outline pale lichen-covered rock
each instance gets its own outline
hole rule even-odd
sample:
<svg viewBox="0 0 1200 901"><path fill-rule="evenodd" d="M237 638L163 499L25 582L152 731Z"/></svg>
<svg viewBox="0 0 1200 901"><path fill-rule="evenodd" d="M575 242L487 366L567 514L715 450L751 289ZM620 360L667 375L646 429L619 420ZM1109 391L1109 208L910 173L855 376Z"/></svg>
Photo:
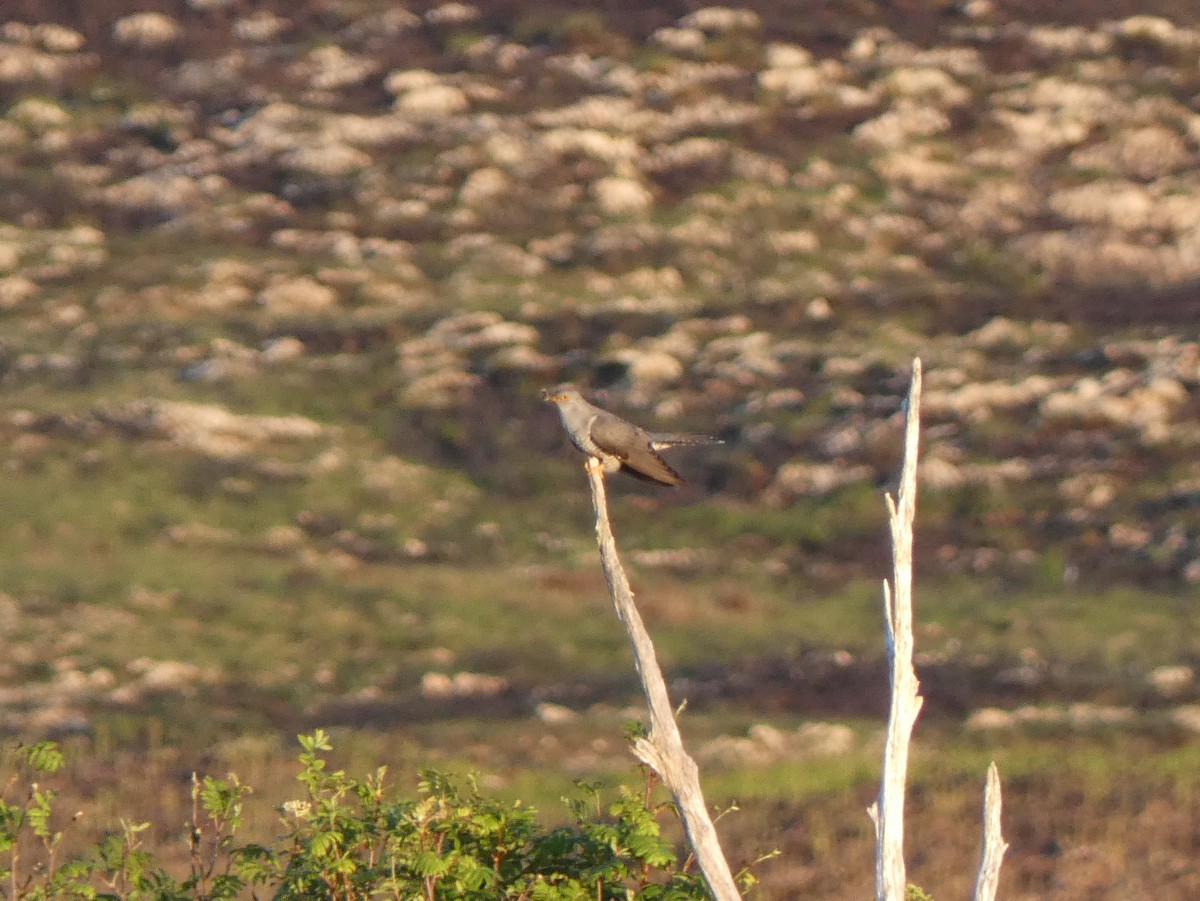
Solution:
<svg viewBox="0 0 1200 901"><path fill-rule="evenodd" d="M623 366L625 370L625 376L630 383L633 391L646 394L656 388L674 383L681 379L684 373L683 365L677 358L661 350L642 350L635 348L624 348L605 355L605 359L615 362Z"/></svg>
<svg viewBox="0 0 1200 901"><path fill-rule="evenodd" d="M283 154L279 161L288 169L295 173L309 176L339 178L352 175L371 165L373 159L362 150L343 144L333 143L300 146Z"/></svg>
<svg viewBox="0 0 1200 901"><path fill-rule="evenodd" d="M607 215L625 215L644 212L652 206L654 197L650 190L635 179L613 176L600 179L592 185L591 192L600 210Z"/></svg>
<svg viewBox="0 0 1200 901"><path fill-rule="evenodd" d="M416 379L404 388L399 399L401 406L406 409L417 410L447 410L458 406L466 395L480 384L480 377L455 368L428 373Z"/></svg>
<svg viewBox="0 0 1200 901"><path fill-rule="evenodd" d="M758 14L751 9L722 6L703 7L679 19L679 25L685 28L695 28L707 33L720 34L737 31L755 31L761 28L761 20Z"/></svg>
<svg viewBox="0 0 1200 901"><path fill-rule="evenodd" d="M982 708L968 719L968 728L979 731L1009 728L1054 726L1083 729L1129 724L1137 718L1137 712L1129 707L1101 705L1087 702L1081 702L1068 705L1025 705L1010 711L1003 711L993 708Z"/></svg>
<svg viewBox="0 0 1200 901"><path fill-rule="evenodd" d="M1146 677L1147 683L1163 697L1175 697L1188 689L1195 681L1195 672L1192 667L1182 665L1154 667Z"/></svg>
<svg viewBox="0 0 1200 901"><path fill-rule="evenodd" d="M765 48L764 56L767 69L791 69L807 67L813 65L813 54L802 46L796 44L770 43Z"/></svg>
<svg viewBox="0 0 1200 901"><path fill-rule="evenodd" d="M944 415L950 414L973 421L982 421L988 419L997 411L1006 411L1028 405L1038 404L1063 384L1062 379L1034 374L1012 382L999 380L978 382L972 381L959 387L946 389L932 388L924 393L923 406L928 413Z"/></svg>
<svg viewBox="0 0 1200 901"><path fill-rule="evenodd" d="M1111 287L1115 285L1168 287L1200 276L1200 235L1182 234L1178 243L1151 245L1135 239L1122 239L1106 232L1080 229L1019 236L1012 241L1012 250L1040 266L1048 277L1084 286ZM1170 203L1148 210L1139 203L1140 213L1152 217L1170 211Z"/></svg>
<svg viewBox="0 0 1200 901"><path fill-rule="evenodd" d="M1068 477L1058 484L1058 493L1070 503L1085 510L1101 510L1111 505L1118 497L1118 485L1112 475L1103 473L1086 473Z"/></svg>
<svg viewBox="0 0 1200 901"><path fill-rule="evenodd" d="M753 332L751 333L713 338L704 348L696 364L697 371L742 383L759 378L778 378L782 373L778 345L767 332Z"/></svg>
<svg viewBox="0 0 1200 901"><path fill-rule="evenodd" d="M183 28L176 19L163 13L155 12L139 12L117 19L112 28L112 34L115 41L125 47L136 50L156 50L171 46L180 41L183 35Z"/></svg>
<svg viewBox="0 0 1200 901"><path fill-rule="evenodd" d="M74 55L63 55L40 52L30 47L4 45L0 47L0 84L13 85L21 85L29 83L58 83L72 71L79 68Z"/></svg>
<svg viewBox="0 0 1200 901"><path fill-rule="evenodd" d="M902 98L932 104L940 108L958 107L967 104L971 99L971 92L942 69L929 66L914 66L893 69L876 81L874 87L879 93L896 98Z"/></svg>
<svg viewBox="0 0 1200 901"><path fill-rule="evenodd" d="M379 72L379 63L365 56L350 53L335 45L327 45L312 49L298 66L300 73L307 77L310 87L316 90L336 90L361 84Z"/></svg>
<svg viewBox="0 0 1200 901"><path fill-rule="evenodd" d="M500 169L493 167L486 167L473 171L464 182L459 191L459 201L468 207L483 208L489 207L501 199L512 187L512 180Z"/></svg>
<svg viewBox="0 0 1200 901"><path fill-rule="evenodd" d="M24 249L21 243L17 241L9 241L0 244L0 273L5 273L10 272L17 267L22 255Z"/></svg>
<svg viewBox="0 0 1200 901"><path fill-rule="evenodd" d="M857 742L853 730L844 724L814 722L805 724L795 731L782 730L768 724L756 724L750 727L745 737L719 736L700 746L696 755L704 762L726 766L766 766L784 760L807 760L844 755L853 749Z"/></svg>
<svg viewBox="0 0 1200 901"><path fill-rule="evenodd" d="M967 718L963 727L969 732L988 732L1013 729L1017 724L1017 719L1011 712L999 708L990 707L974 710Z"/></svg>
<svg viewBox="0 0 1200 901"><path fill-rule="evenodd" d="M540 352L526 343L501 347L487 357L488 365L496 369L529 373L547 373L555 371L559 366L558 358Z"/></svg>
<svg viewBox="0 0 1200 901"><path fill-rule="evenodd" d="M915 139L931 137L942 134L949 130L950 121L946 114L937 109L907 100L903 100L882 114L855 127L852 133L856 139L868 145L885 148L895 148L900 147Z"/></svg>
<svg viewBox="0 0 1200 901"><path fill-rule="evenodd" d="M58 102L44 98L28 97L14 103L7 111L7 119L24 127L35 133L41 133L53 128L64 126L71 120L67 112Z"/></svg>
<svg viewBox="0 0 1200 901"><path fill-rule="evenodd" d="M638 143L630 137L609 134L599 128L582 128L571 126L560 126L549 129L538 138L539 148L554 157L563 157L575 154L583 154L615 166L635 159L639 153Z"/></svg>
<svg viewBox="0 0 1200 901"><path fill-rule="evenodd" d="M704 51L706 40L703 32L697 28L661 27L653 32L650 37L651 43L669 52L680 55L699 55Z"/></svg>
<svg viewBox="0 0 1200 901"><path fill-rule="evenodd" d="M196 179L166 171L154 171L125 180L104 189L101 196L109 206L133 213L142 212L167 216L175 216L207 206L214 194L221 193L228 184L219 176L211 176L201 179Z"/></svg>
<svg viewBox="0 0 1200 901"><path fill-rule="evenodd" d="M1197 29L1182 27L1165 17L1150 15L1134 15L1120 21L1108 24L1108 30L1119 39L1152 43L1171 50L1190 51L1200 50L1200 33Z"/></svg>
<svg viewBox="0 0 1200 901"><path fill-rule="evenodd" d="M258 296L258 301L269 314L277 315L309 314L323 312L334 308L339 300L337 292L333 288L322 284L307 276L282 278L262 290Z"/></svg>
<svg viewBox="0 0 1200 901"><path fill-rule="evenodd" d="M820 246L820 239L814 230L806 229L794 229L794 230L771 232L767 237L770 248L776 253L782 256L792 256L812 254L818 251Z"/></svg>
<svg viewBox="0 0 1200 901"><path fill-rule="evenodd" d="M1121 177L1150 180L1168 175L1192 163L1193 156L1178 133L1163 126L1156 125L1126 130L1104 142L1079 148L1070 155L1070 163L1081 170L1099 170Z"/></svg>
<svg viewBox="0 0 1200 901"><path fill-rule="evenodd" d="M825 496L849 485L872 479L875 470L865 465L847 465L843 463L817 463L804 460L796 460L785 464L778 469L772 484L767 490L769 494L779 499L798 496Z"/></svg>
<svg viewBox="0 0 1200 901"><path fill-rule="evenodd" d="M484 348L493 348L511 344L532 344L538 339L537 330L531 326L506 320L497 313L490 311L481 311L450 316L437 322L426 332L426 338L454 350L469 351Z"/></svg>
<svg viewBox="0 0 1200 901"><path fill-rule="evenodd" d="M476 234L463 236L463 240L457 239L446 248L447 258L455 260L460 264L452 278L453 283L465 289L479 284L482 279L497 275L533 278L546 272L546 260L516 245L493 239L490 235Z"/></svg>
<svg viewBox="0 0 1200 901"><path fill-rule="evenodd" d="M257 10L237 19L234 24L234 33L242 40L253 43L265 43L275 39L290 26L290 21L268 10Z"/></svg>
<svg viewBox="0 0 1200 901"><path fill-rule="evenodd" d="M788 65L778 64L766 69L757 75L758 84L765 90L778 95L786 102L795 103L833 94L834 84L828 76L825 67L809 64L796 64Z"/></svg>
<svg viewBox="0 0 1200 901"><path fill-rule="evenodd" d="M429 120L464 112L470 107L470 101L462 89L446 83L437 74L424 70L403 70L390 74L385 82L386 89L396 97L394 104L396 111L417 119Z"/></svg>
<svg viewBox="0 0 1200 901"><path fill-rule="evenodd" d="M676 106L668 114L647 116L636 132L645 142L675 141L698 132L736 129L750 126L766 117L766 111L758 104L735 101L721 96L706 96L694 102Z"/></svg>
<svg viewBox="0 0 1200 901"><path fill-rule="evenodd" d="M39 295L40 289L34 281L22 275L11 275L0 278L0 309L9 310L21 306Z"/></svg>
<svg viewBox="0 0 1200 901"><path fill-rule="evenodd" d="M473 22L480 18L481 13L478 7L473 4L461 2L446 2L433 7L425 13L425 19L428 23L436 25L461 25Z"/></svg>
<svg viewBox="0 0 1200 901"><path fill-rule="evenodd" d="M680 176L717 181L728 173L734 150L732 142L705 137L695 137L656 146L638 159L638 167L643 171L656 177L669 179Z"/></svg>
<svg viewBox="0 0 1200 901"><path fill-rule="evenodd" d="M303 416L258 416L233 413L221 405L158 400L148 400L133 403L107 415L115 421L122 421L139 430L168 439L184 448L220 458L238 457L265 443L274 442L310 441L325 434L325 426Z"/></svg>
<svg viewBox="0 0 1200 901"><path fill-rule="evenodd" d="M1052 193L1048 200L1049 208L1062 217L1077 222L1105 225L1124 231L1135 231L1151 226L1155 216L1155 200L1145 187L1129 182L1103 179L1092 181L1076 187L1063 188Z"/></svg>
<svg viewBox="0 0 1200 901"><path fill-rule="evenodd" d="M1049 421L1069 422L1091 427L1114 426L1132 431L1147 445L1157 445L1168 438L1177 412L1183 408L1188 398L1187 389L1175 378L1158 376L1143 380L1126 370L1112 370L1102 378L1086 377L1078 380L1067 389L1053 392L1039 403L1039 414Z"/></svg>
<svg viewBox="0 0 1200 901"><path fill-rule="evenodd" d="M85 44L85 37L79 32L66 26L56 23L39 23L32 28L32 39L45 50L52 53L61 54L73 53L83 48Z"/></svg>
<svg viewBox="0 0 1200 901"><path fill-rule="evenodd" d="M270 241L271 245L278 248L294 251L308 258L330 256L343 263L352 264L361 263L364 257L363 244L352 232L345 230L313 231L298 229L280 229L272 234ZM320 302L313 301L318 307ZM303 286L293 285L298 289Z"/></svg>
<svg viewBox="0 0 1200 901"><path fill-rule="evenodd" d="M434 699L442 699L468 697L492 697L505 691L510 687L506 678L498 676L467 672L457 672L453 676L436 672L426 672L420 680L420 691L423 697Z"/></svg>
<svg viewBox="0 0 1200 901"><path fill-rule="evenodd" d="M922 192L948 191L956 183L964 183L973 175L967 167L939 158L939 151L930 145L901 146L879 157L872 166L875 170L892 184Z"/></svg>
<svg viewBox="0 0 1200 901"><path fill-rule="evenodd" d="M1092 56L1102 56L1111 52L1113 45L1112 34L1079 26L1065 26L1037 24L1030 27L1025 36L1026 43L1040 54L1071 59Z"/></svg>

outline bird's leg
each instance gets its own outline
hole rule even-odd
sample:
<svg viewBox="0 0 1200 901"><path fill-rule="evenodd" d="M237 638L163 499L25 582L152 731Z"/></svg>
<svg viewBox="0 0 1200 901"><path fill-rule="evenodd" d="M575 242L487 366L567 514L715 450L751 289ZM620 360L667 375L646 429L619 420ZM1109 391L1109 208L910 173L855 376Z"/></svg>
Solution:
<svg viewBox="0 0 1200 901"><path fill-rule="evenodd" d="M585 463L585 469L589 474L595 470L599 470L599 474L602 479L605 472L605 468L602 460L598 457L589 455Z"/></svg>

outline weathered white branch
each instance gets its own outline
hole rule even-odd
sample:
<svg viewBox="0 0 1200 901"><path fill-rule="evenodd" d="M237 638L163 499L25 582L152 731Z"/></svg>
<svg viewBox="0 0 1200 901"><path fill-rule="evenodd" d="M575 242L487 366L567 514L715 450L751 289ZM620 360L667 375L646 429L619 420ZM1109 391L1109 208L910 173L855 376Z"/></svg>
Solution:
<svg viewBox="0 0 1200 901"><path fill-rule="evenodd" d="M893 545L893 583L884 582L885 632L890 671L892 694L885 743L880 791L869 812L876 828L876 901L904 901L907 882L903 848L906 777L910 740L923 703L913 665L912 551L915 514L922 367L919 359L915 359L907 402L904 455L897 502L890 495L886 497ZM1008 847L1001 836L1001 797L998 771L994 762L989 767L984 798L984 828L983 845L973 901L994 901L1002 859Z"/></svg>
<svg viewBox="0 0 1200 901"><path fill-rule="evenodd" d="M899 502L887 495L893 547L893 584L884 583L885 629L890 669L892 695L886 734L880 791L869 812L875 826L876 840L876 901L904 901L906 889L906 873L904 857L904 807L909 746L912 732L923 703L913 665L912 562L913 525L915 513L921 379L921 360L915 359L907 406L904 458L898 492Z"/></svg>
<svg viewBox="0 0 1200 901"><path fill-rule="evenodd" d="M633 647L634 661L649 705L650 727L648 738L638 739L634 746L635 754L659 774L672 796L680 813L688 841L711 892L717 901L735 901L740 895L703 797L697 764L685 751L653 645L635 605L629 583L619 560L608 516L603 470L595 458L588 458L587 469L596 516L596 530L603 568L618 617L625 627Z"/></svg>
<svg viewBox="0 0 1200 901"><path fill-rule="evenodd" d="M1002 836L1001 829L1001 789L997 767L994 761L989 766L984 794L983 813L984 828L982 853L972 901L994 901L997 890L1001 864L1008 847Z"/></svg>

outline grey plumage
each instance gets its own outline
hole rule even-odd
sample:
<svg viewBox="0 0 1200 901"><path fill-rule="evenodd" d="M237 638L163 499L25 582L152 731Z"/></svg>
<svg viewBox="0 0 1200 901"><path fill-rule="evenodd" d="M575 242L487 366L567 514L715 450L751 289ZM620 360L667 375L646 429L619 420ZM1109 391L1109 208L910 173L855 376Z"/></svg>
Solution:
<svg viewBox="0 0 1200 901"><path fill-rule="evenodd" d="M675 486L684 481L666 462L658 452L676 446L722 443L720 439L707 435L661 432L650 432L590 403L571 385L563 385L542 392L543 399L557 405L564 428L573 444L582 452L598 459L606 473L622 471L635 477L662 485Z"/></svg>

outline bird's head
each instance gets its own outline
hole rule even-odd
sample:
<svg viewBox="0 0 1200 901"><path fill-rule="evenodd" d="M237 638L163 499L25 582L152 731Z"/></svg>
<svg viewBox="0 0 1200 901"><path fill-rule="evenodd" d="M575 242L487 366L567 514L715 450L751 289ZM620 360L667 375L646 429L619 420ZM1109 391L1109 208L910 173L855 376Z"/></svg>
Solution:
<svg viewBox="0 0 1200 901"><path fill-rule="evenodd" d="M544 401L556 404L561 404L570 402L581 397L579 393L572 385L565 384L542 390L541 395Z"/></svg>

